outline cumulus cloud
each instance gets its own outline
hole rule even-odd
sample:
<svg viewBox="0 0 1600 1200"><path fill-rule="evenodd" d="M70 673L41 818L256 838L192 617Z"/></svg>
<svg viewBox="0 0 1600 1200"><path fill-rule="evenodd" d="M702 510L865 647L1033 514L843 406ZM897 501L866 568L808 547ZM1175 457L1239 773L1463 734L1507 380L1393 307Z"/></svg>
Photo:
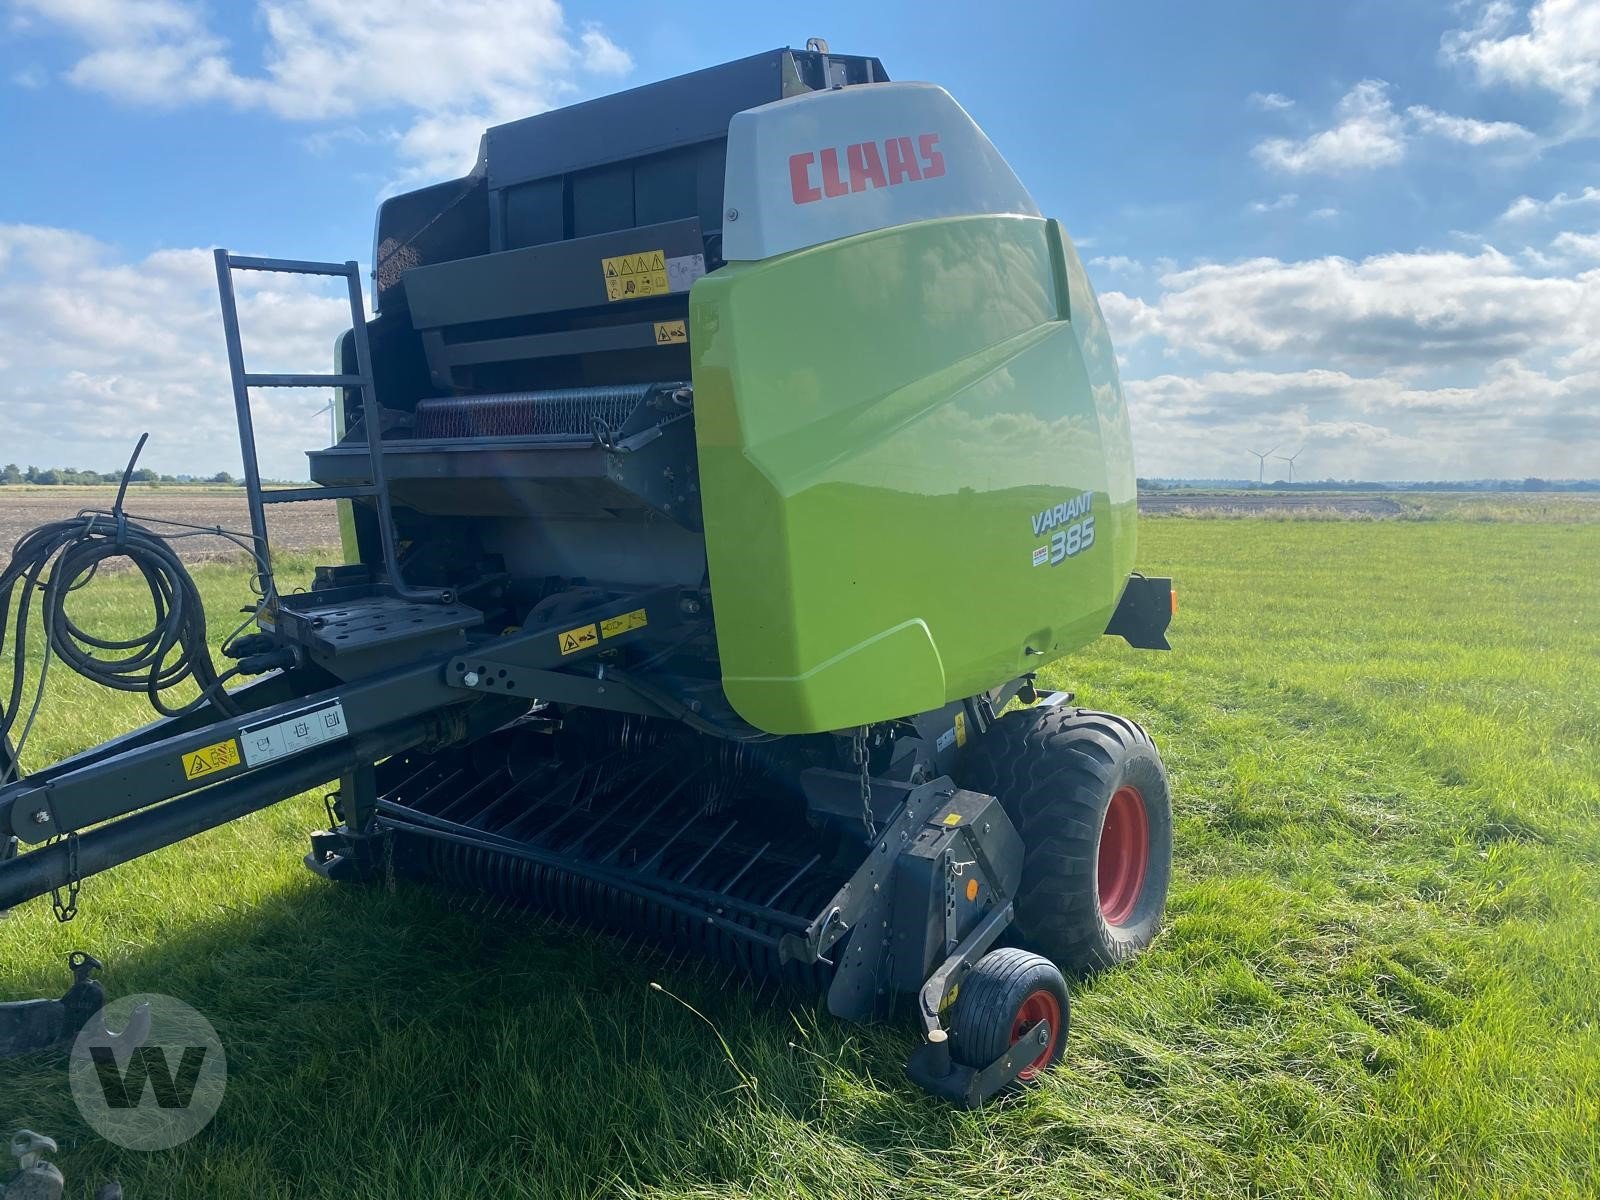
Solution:
<svg viewBox="0 0 1600 1200"><path fill-rule="evenodd" d="M1166 272L1149 298L1112 292L1102 297L1103 311L1120 351L1134 362L1124 374L1145 474L1249 476L1239 446L1306 441L1313 447L1298 469L1303 476L1402 478L1541 475L1600 476L1600 267L1600 236L1568 231L1554 238L1542 274L1534 275L1491 247L1475 253L1432 252L1290 262L1266 258ZM1179 359L1187 369L1136 369Z"/></svg>
<svg viewBox="0 0 1600 1200"><path fill-rule="evenodd" d="M595 25L573 35L556 0L274 0L258 0L258 16L265 35L259 71L242 67L228 44L210 28L199 5L185 0L16 0L21 9L80 40L85 51L68 72L70 82L129 103L168 107L207 101L268 111L291 120L324 121L377 113L402 123L398 145L423 174L447 174L471 165L483 127L546 109L576 91L585 77L618 77L632 69L632 58Z"/></svg>
<svg viewBox="0 0 1600 1200"><path fill-rule="evenodd" d="M0 225L0 410L6 413L4 461L110 469L124 461L139 431L152 432L144 464L171 473L239 472L237 441L210 250L164 249L137 261L124 261L110 247L75 231L30 225ZM334 337L349 324L348 301L323 280L242 272L235 277L248 365L255 371L329 371ZM278 478L305 479L304 451L326 426L309 415L328 400L326 392L275 390L258 393L254 409L263 470Z"/></svg>
<svg viewBox="0 0 1600 1200"><path fill-rule="evenodd" d="M1357 83L1335 105L1330 126L1300 139L1273 137L1262 140L1252 150L1258 162L1271 169L1295 175L1348 173L1398 164L1405 158L1414 139L1419 135L1435 137L1466 146L1525 146L1534 142L1534 133L1515 122L1474 118L1443 112L1425 105L1410 105L1403 115L1396 111L1389 94L1390 85L1383 80L1369 79Z"/></svg>
<svg viewBox="0 0 1600 1200"><path fill-rule="evenodd" d="M1573 196L1562 191L1544 202L1525 195L1517 197L1508 207L1499 219L1514 221L1548 218L1558 215L1564 210L1580 206L1593 206L1600 210L1600 187L1589 186Z"/></svg>
<svg viewBox="0 0 1600 1200"><path fill-rule="evenodd" d="M1441 49L1444 58L1470 66L1480 81L1546 90L1572 106L1586 106L1600 90L1600 7L1591 0L1537 0L1524 15L1507 0L1492 0L1481 8L1477 22L1469 28L1450 31L1442 38Z"/></svg>
<svg viewBox="0 0 1600 1200"><path fill-rule="evenodd" d="M1559 255L1566 258L1600 261L1600 232L1587 234L1568 231L1564 231L1551 240L1551 248Z"/></svg>
<svg viewBox="0 0 1600 1200"><path fill-rule="evenodd" d="M1158 336L1170 346L1233 362L1268 355L1308 355L1330 364L1402 366L1481 363L1538 350L1573 349L1600 339L1600 276L1528 276L1513 259L1490 247L1478 253L1442 252L1384 254L1357 261L1336 256L1296 262L1260 258L1227 265L1205 265L1163 275L1161 297L1154 305L1141 301L1134 320L1120 331L1124 342ZM1107 310L1108 321L1128 314L1127 305L1115 301Z"/></svg>
<svg viewBox="0 0 1600 1200"><path fill-rule="evenodd" d="M1377 80L1364 80L1356 85L1339 101L1334 110L1335 125L1303 139L1267 138L1254 148L1255 157L1266 166L1296 174L1369 169L1398 162L1404 157L1405 139L1402 121L1390 102L1387 83Z"/></svg>
<svg viewBox="0 0 1600 1200"><path fill-rule="evenodd" d="M1498 142L1514 142L1530 140L1534 135L1528 129L1514 122L1502 121L1487 121L1439 112L1426 106L1410 106L1406 112L1419 131L1443 137L1452 141L1475 146Z"/></svg>
<svg viewBox="0 0 1600 1200"><path fill-rule="evenodd" d="M1248 211L1258 214L1281 211L1295 207L1299 199L1298 195L1294 193L1284 193L1272 200L1259 200L1251 202L1247 206Z"/></svg>
<svg viewBox="0 0 1600 1200"><path fill-rule="evenodd" d="M1248 98L1249 103L1255 107L1264 111L1283 111L1293 107L1295 102L1291 99L1278 93L1272 93L1252 92Z"/></svg>

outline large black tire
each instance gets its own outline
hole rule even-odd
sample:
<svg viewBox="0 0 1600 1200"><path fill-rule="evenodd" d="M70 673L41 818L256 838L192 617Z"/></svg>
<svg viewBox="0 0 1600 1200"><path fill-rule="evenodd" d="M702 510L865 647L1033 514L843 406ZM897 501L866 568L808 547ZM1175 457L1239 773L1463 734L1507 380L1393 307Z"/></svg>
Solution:
<svg viewBox="0 0 1600 1200"><path fill-rule="evenodd" d="M1139 725L1120 716L1063 706L1006 713L969 748L961 765L961 786L997 796L1025 842L1023 873L1016 905L1016 941L1048 957L1069 973L1086 974L1124 962L1150 945L1160 928L1171 877L1172 817L1168 776L1152 739Z"/></svg>
<svg viewBox="0 0 1600 1200"><path fill-rule="evenodd" d="M1050 1023L1050 1039L1012 1084L1027 1085L1062 1056L1070 1020L1070 1006L1066 984L1059 969L1045 957L1017 948L1000 948L983 956L960 986L951 1023L953 1035L952 1054L957 1061L981 1071L997 1060L1042 1018Z"/></svg>

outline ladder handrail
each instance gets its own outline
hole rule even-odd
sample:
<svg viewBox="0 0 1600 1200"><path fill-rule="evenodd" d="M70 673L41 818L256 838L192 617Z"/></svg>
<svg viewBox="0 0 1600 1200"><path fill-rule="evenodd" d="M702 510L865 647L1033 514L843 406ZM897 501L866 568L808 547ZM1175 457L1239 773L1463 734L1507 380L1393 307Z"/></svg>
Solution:
<svg viewBox="0 0 1600 1200"><path fill-rule="evenodd" d="M392 507L384 473L380 410L376 398L359 265L354 260L339 264L240 256L218 247L214 256L251 524L264 596L270 601L276 596L264 506L273 501L262 490L249 393L251 387L353 386L359 389L369 460L369 483L360 491L369 492L376 503L384 569L390 588L400 597L416 601L449 602L454 598L448 590L410 587L404 581L399 565ZM245 369L237 306L232 276L234 270L345 277L348 291L357 370L353 375L342 371L332 375L250 374ZM313 489L294 489L284 498L299 501L312 498ZM329 489L331 500L356 489Z"/></svg>

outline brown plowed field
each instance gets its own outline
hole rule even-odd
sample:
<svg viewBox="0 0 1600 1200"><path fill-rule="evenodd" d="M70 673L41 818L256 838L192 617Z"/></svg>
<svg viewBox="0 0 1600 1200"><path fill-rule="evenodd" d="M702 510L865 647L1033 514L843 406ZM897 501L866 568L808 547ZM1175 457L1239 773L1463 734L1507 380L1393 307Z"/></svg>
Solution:
<svg viewBox="0 0 1600 1200"><path fill-rule="evenodd" d="M243 488L134 487L129 492L124 508L131 519L141 520L163 536L183 531L157 521L220 527L246 535L250 526ZM71 487L5 487L0 487L0 565L9 560L11 549L18 539L40 524L71 517L86 509L108 509L115 498L115 488ZM269 512L271 544L275 552L309 551L335 546L340 539L334 502L317 502L275 506ZM243 550L219 537L182 537L173 542L184 562L193 563L243 558Z"/></svg>

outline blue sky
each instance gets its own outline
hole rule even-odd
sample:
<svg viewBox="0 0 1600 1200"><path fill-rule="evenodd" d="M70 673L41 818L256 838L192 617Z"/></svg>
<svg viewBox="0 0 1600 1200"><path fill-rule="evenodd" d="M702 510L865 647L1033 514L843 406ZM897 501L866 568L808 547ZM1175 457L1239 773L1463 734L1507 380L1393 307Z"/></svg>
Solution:
<svg viewBox="0 0 1600 1200"><path fill-rule="evenodd" d="M877 54L893 78L939 81L970 110L1037 197L1077 240L1116 336L1145 474L1246 475L1245 446L1305 446L1302 475L1398 478L1600 474L1600 5L1593 1L1055 4L873 4L635 6L505 0L0 0L0 264L0 461L114 465L135 429L153 430L149 462L168 470L237 469L206 247L365 262L380 194L459 173L485 124L821 34L839 51ZM293 285L251 283L243 296L253 366L321 367L339 316L334 299ZM298 477L320 398L264 396L261 423L268 470Z"/></svg>

